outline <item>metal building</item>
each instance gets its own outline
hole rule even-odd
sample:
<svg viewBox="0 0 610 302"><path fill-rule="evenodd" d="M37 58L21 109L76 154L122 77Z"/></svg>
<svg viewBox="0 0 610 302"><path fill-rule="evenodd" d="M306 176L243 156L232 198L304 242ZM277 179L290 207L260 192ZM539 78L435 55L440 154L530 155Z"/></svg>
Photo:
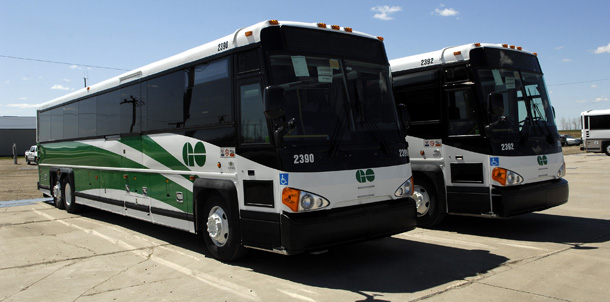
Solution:
<svg viewBox="0 0 610 302"><path fill-rule="evenodd" d="M24 156L25 151L31 146L36 144L36 117L34 116L29 117L7 116L0 116L0 156L7 156L11 157L13 154L13 144L16 144L17 148L17 156Z"/></svg>

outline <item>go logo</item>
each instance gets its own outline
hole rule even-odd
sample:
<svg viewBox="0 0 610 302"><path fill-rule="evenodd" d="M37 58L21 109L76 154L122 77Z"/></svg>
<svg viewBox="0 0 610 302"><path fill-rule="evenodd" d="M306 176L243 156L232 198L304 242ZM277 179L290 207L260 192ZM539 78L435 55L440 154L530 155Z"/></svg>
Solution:
<svg viewBox="0 0 610 302"><path fill-rule="evenodd" d="M538 156L537 160L539 165L541 166L546 165L548 164L548 160L546 156L547 155L541 155L543 156Z"/></svg>
<svg viewBox="0 0 610 302"><path fill-rule="evenodd" d="M186 165L190 167L194 167L196 163L196 165L201 167L205 164L206 160L206 150L204 144L201 142L197 142L193 149L192 143L185 143L183 147L183 160Z"/></svg>
<svg viewBox="0 0 610 302"><path fill-rule="evenodd" d="M359 183L373 182L375 178L375 174L373 170L371 169L367 169L366 171L360 170L359 169L356 173L356 178Z"/></svg>

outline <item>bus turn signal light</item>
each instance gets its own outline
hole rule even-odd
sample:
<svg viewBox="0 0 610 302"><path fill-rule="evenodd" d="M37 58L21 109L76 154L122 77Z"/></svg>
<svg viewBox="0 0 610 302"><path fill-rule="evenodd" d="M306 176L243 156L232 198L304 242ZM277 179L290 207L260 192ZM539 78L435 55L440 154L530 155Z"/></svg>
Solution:
<svg viewBox="0 0 610 302"><path fill-rule="evenodd" d="M298 190L287 187L283 189L282 194L282 203L287 206L294 212L298 212L299 204L300 190Z"/></svg>
<svg viewBox="0 0 610 302"><path fill-rule="evenodd" d="M512 171L503 168L497 167L493 169L492 174L492 179L498 183L503 186L508 186L521 184L523 181L523 177L520 175Z"/></svg>

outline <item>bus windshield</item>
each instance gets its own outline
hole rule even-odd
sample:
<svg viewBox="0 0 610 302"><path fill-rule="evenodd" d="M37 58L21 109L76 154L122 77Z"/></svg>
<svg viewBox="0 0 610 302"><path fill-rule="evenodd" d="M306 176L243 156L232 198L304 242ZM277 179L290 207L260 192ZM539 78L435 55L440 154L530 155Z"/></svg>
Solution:
<svg viewBox="0 0 610 302"><path fill-rule="evenodd" d="M285 101L285 118L290 125L283 137L283 145L288 146L317 146L326 148L331 156L341 150L353 148L381 149L384 153L389 154L388 142L394 143L405 140L401 137L389 79L389 71L388 66L340 59L336 57L279 54L270 56L272 84L283 88Z"/></svg>
<svg viewBox="0 0 610 302"><path fill-rule="evenodd" d="M502 139L513 138L543 137L552 136L556 131L553 114L542 75L537 73L507 69L484 69L478 71L481 85L481 95L486 99L489 119L488 134L493 138L498 138Z"/></svg>

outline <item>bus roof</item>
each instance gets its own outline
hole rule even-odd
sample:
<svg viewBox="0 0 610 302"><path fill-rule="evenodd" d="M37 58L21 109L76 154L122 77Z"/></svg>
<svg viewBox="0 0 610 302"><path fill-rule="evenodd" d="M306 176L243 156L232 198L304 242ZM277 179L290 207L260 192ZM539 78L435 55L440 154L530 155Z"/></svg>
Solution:
<svg viewBox="0 0 610 302"><path fill-rule="evenodd" d="M441 65L471 60L470 59L470 50L477 48L495 48L536 55L536 54L522 49L513 45L503 44L474 43L457 46L447 47L440 50L414 55L396 59L390 61L392 72L415 69L437 65Z"/></svg>
<svg viewBox="0 0 610 302"><path fill-rule="evenodd" d="M253 25L236 30L234 33L191 49L178 54L144 66L98 83L57 98L42 104L38 109L40 111L67 102L103 91L142 78L195 61L223 52L236 48L259 42L262 29L273 26L287 26L298 27L338 32L360 36L373 39L378 39L377 37L356 31L352 31L349 27L337 27L334 25L327 25L323 23L310 23L287 21L266 20ZM226 46L220 46L223 42L227 42Z"/></svg>
<svg viewBox="0 0 610 302"><path fill-rule="evenodd" d="M604 115L610 115L610 109L602 109L600 110L591 110L585 111L580 114L583 116L587 116Z"/></svg>

